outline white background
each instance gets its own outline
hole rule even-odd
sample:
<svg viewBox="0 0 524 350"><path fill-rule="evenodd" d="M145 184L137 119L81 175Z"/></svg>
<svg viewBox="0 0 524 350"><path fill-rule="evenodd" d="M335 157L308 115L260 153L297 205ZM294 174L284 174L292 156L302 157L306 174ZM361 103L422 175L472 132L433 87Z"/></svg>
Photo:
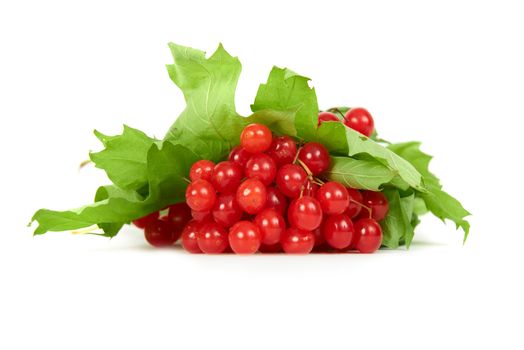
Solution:
<svg viewBox="0 0 524 350"><path fill-rule="evenodd" d="M0 6L1 217L0 250L0 348L5 349L170 349L365 348L439 349L452 347L522 349L523 299L522 161L521 150L524 87L523 14L518 1L360 2L291 2L269 0L254 2L203 1L135 2L5 1ZM167 42L171 41L212 52L220 41L244 63L237 94L238 109L246 115L259 83L264 82L272 65L286 66L313 79L321 108L337 105L366 106L372 113L382 137L393 141L422 140L425 152L435 155L433 168L444 184L473 214L470 240L462 247L462 234L430 217L423 219L411 250L385 251L372 255L251 256L192 256L179 249L155 250L146 245L138 229L126 228L114 240L54 232L34 239L26 223L37 208L66 209L90 202L97 186L107 181L102 172L93 168L77 169L89 150L100 147L91 132L96 128L107 134L120 133L123 122L161 138L184 106L182 95L168 77L164 65L171 62Z"/></svg>

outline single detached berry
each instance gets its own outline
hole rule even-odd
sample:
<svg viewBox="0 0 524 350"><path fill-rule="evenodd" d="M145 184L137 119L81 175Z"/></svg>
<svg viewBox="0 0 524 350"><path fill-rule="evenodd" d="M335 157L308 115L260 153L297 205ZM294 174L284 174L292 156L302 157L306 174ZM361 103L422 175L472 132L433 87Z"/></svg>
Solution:
<svg viewBox="0 0 524 350"><path fill-rule="evenodd" d="M286 229L286 223L282 215L274 209L268 208L261 212L255 217L254 222L259 229L262 237L262 244L267 245L273 245L278 243L282 235Z"/></svg>
<svg viewBox="0 0 524 350"><path fill-rule="evenodd" d="M286 197L284 195L278 188L274 187L268 187L267 190L267 195L266 208L272 208L279 212L281 215L285 215L287 208L288 205Z"/></svg>
<svg viewBox="0 0 524 350"><path fill-rule="evenodd" d="M149 223L157 221L159 217L159 213L160 212L156 211L138 219L132 221L135 226L139 228L144 229Z"/></svg>
<svg viewBox="0 0 524 350"><path fill-rule="evenodd" d="M319 202L324 213L330 215L340 214L344 213L347 209L349 204L349 195L345 187L341 184L337 182L331 181L321 186L317 192L316 197Z"/></svg>
<svg viewBox="0 0 524 350"><path fill-rule="evenodd" d="M319 227L322 221L322 212L320 204L315 198L308 196L303 196L303 197L293 200L289 206L288 211L288 220L291 226L303 230L312 231Z"/></svg>
<svg viewBox="0 0 524 350"><path fill-rule="evenodd" d="M233 251L237 254L254 254L259 248L261 244L262 239L260 231L258 227L253 223L249 221L239 221L229 229L229 244Z"/></svg>
<svg viewBox="0 0 524 350"><path fill-rule="evenodd" d="M349 217L353 219L354 218L360 213L363 208L362 206L363 198L362 194L359 190L352 188L346 188L349 198L349 204L346 213Z"/></svg>
<svg viewBox="0 0 524 350"><path fill-rule="evenodd" d="M281 192L288 197L293 198L299 197L305 186L307 179L307 175L303 168L298 165L294 164L286 164L279 169L277 173L276 180L277 185Z"/></svg>
<svg viewBox="0 0 524 350"><path fill-rule="evenodd" d="M196 221L190 221L185 227L182 233L182 245L185 250L191 253L195 254L202 253L198 245L197 240L198 233L202 225L202 224Z"/></svg>
<svg viewBox="0 0 524 350"><path fill-rule="evenodd" d="M168 217L172 224L174 229L177 231L182 231L186 225L192 218L191 210L185 202L181 202L170 206L169 208Z"/></svg>
<svg viewBox="0 0 524 350"><path fill-rule="evenodd" d="M374 128L374 121L371 115L367 110L363 108L358 107L356 108L352 108L346 112L343 123L350 128L368 137L372 135Z"/></svg>
<svg viewBox="0 0 524 350"><path fill-rule="evenodd" d="M318 115L318 122L317 126L320 126L323 122L330 121L340 122L340 119L334 114L330 112L320 112Z"/></svg>
<svg viewBox="0 0 524 350"><path fill-rule="evenodd" d="M352 239L354 235L354 227L352 222L349 216L345 214L339 214L328 217L323 226L323 235L328 244L332 247L338 249L344 249L350 246Z"/></svg>
<svg viewBox="0 0 524 350"><path fill-rule="evenodd" d="M280 167L286 164L290 164L294 161L297 151L296 143L293 139L288 136L280 136L274 138L270 147L266 153L272 157L275 161L278 167Z"/></svg>
<svg viewBox="0 0 524 350"><path fill-rule="evenodd" d="M267 193L265 185L259 180L255 179L247 179L239 186L236 195L236 199L238 204L242 210L249 214L253 215L259 213L265 207L267 199Z"/></svg>
<svg viewBox="0 0 524 350"><path fill-rule="evenodd" d="M383 193L379 192L369 191L363 191L362 194L363 199L362 200L363 205L371 208L371 216L374 220L378 221L382 220L386 217L389 207L388 201L386 197ZM358 218L369 218L369 214L368 209L364 208L359 215Z"/></svg>
<svg viewBox="0 0 524 350"><path fill-rule="evenodd" d="M173 245L180 236L181 231L176 232L170 222L166 219L158 219L158 220L151 222L145 227L144 234L147 242L153 246L158 247L164 247Z"/></svg>
<svg viewBox="0 0 524 350"><path fill-rule="evenodd" d="M196 162L191 166L189 176L191 181L196 181L194 180L203 179L209 181L211 181L211 176L212 176L215 165L212 161L206 160L200 160Z"/></svg>
<svg viewBox="0 0 524 350"><path fill-rule="evenodd" d="M325 171L329 168L330 161L329 154L327 150L322 144L315 142L308 142L300 149L298 157L307 167L313 175L318 175Z"/></svg>
<svg viewBox="0 0 524 350"><path fill-rule="evenodd" d="M270 130L265 125L259 124L250 124L244 128L241 134L240 139L241 146L247 151L251 153L260 153L264 152L269 149L272 142L272 134Z"/></svg>
<svg viewBox="0 0 524 350"><path fill-rule="evenodd" d="M198 246L203 253L210 254L219 254L225 251L228 246L228 235L224 227L214 222L205 222L202 226L198 232L197 236L197 240Z"/></svg>
<svg viewBox="0 0 524 350"><path fill-rule="evenodd" d="M372 253L379 249L381 245L382 239L382 231L380 226L377 221L367 218L363 218L356 221L354 225L355 231L354 243L353 245L359 252L364 253Z"/></svg>
<svg viewBox="0 0 524 350"><path fill-rule="evenodd" d="M215 222L227 228L231 226L240 220L243 214L242 210L238 204L236 200L235 194L222 194L218 196L212 211L212 215Z"/></svg>
<svg viewBox="0 0 524 350"><path fill-rule="evenodd" d="M234 193L238 187L243 177L243 169L236 163L229 161L224 161L217 164L214 169L212 177L212 183L217 192L222 193Z"/></svg>
<svg viewBox="0 0 524 350"><path fill-rule="evenodd" d="M312 250L314 246L315 242L315 236L311 231L301 230L297 228L292 227L287 229L281 239L281 245L285 253L292 254L309 254Z"/></svg>
<svg viewBox="0 0 524 350"><path fill-rule="evenodd" d="M240 146L235 146L237 147L233 148L229 155L229 161L231 161L238 164L242 169L244 169L248 161L251 157L253 154L250 153Z"/></svg>
<svg viewBox="0 0 524 350"><path fill-rule="evenodd" d="M263 153L259 153L252 156L247 163L245 169L245 173L246 177L260 180L263 184L267 186L271 184L274 180L276 175L277 169L275 162L272 157L268 155Z"/></svg>
<svg viewBox="0 0 524 350"><path fill-rule="evenodd" d="M186 198L186 202L191 209L195 211L203 212L210 211L213 207L215 203L216 199L216 193L214 187L206 180L197 180L188 185L185 196Z"/></svg>

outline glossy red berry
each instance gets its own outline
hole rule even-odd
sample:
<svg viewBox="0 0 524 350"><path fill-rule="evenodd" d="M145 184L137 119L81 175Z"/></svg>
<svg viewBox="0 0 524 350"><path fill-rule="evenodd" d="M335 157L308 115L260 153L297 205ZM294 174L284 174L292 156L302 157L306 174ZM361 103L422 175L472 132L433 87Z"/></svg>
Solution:
<svg viewBox="0 0 524 350"><path fill-rule="evenodd" d="M278 211L281 215L285 215L287 208L287 200L283 193L277 188L275 187L268 187L267 190L267 195L266 208L272 208Z"/></svg>
<svg viewBox="0 0 524 350"><path fill-rule="evenodd" d="M272 157L275 161L278 167L280 167L286 164L290 164L294 161L297 151L296 143L293 139L288 136L280 136L274 138L270 147L266 153Z"/></svg>
<svg viewBox="0 0 524 350"><path fill-rule="evenodd" d="M229 244L233 251L237 254L254 254L259 248L261 244L262 237L259 228L255 224L249 221L239 221L230 228L229 233Z"/></svg>
<svg viewBox="0 0 524 350"><path fill-rule="evenodd" d="M222 194L218 196L212 211L212 215L215 222L227 228L231 226L240 220L243 214L242 210L236 201L235 194Z"/></svg>
<svg viewBox="0 0 524 350"><path fill-rule="evenodd" d="M276 180L277 185L281 192L288 197L293 198L297 198L302 192L307 180L307 175L303 168L298 165L294 164L286 164L279 169L277 173Z"/></svg>
<svg viewBox="0 0 524 350"><path fill-rule="evenodd" d="M175 231L169 220L165 219L159 219L149 223L145 228L144 232L147 242L153 246L158 247L164 247L173 245L180 236L181 231Z"/></svg>
<svg viewBox="0 0 524 350"><path fill-rule="evenodd" d="M144 229L149 223L157 221L159 217L159 213L160 212L156 211L138 219L132 221L135 226L139 228Z"/></svg>
<svg viewBox="0 0 524 350"><path fill-rule="evenodd" d="M346 188L349 198L349 204L346 213L349 217L353 219L354 218L361 212L363 208L361 204L363 200L362 194L359 190L352 188Z"/></svg>
<svg viewBox="0 0 524 350"><path fill-rule="evenodd" d="M186 196L186 202L190 208L196 211L210 211L214 205L216 200L216 193L214 187L206 180L199 179L195 181L188 185L185 196Z"/></svg>
<svg viewBox="0 0 524 350"><path fill-rule="evenodd" d="M303 197L293 200L289 206L288 211L288 220L291 226L303 230L312 231L319 227L322 221L323 216L320 204L315 198L308 196L303 196Z"/></svg>
<svg viewBox="0 0 524 350"><path fill-rule="evenodd" d="M388 201L386 197L383 193L379 192L369 191L363 191L362 194L363 199L362 200L363 205L371 208L371 216L374 220L378 221L382 220L386 217L389 207ZM359 218L369 218L369 214L368 210L364 207L358 217Z"/></svg>
<svg viewBox="0 0 524 350"><path fill-rule="evenodd" d="M309 254L312 250L314 246L315 242L315 238L314 234L310 231L301 230L297 228L292 227L288 228L281 238L281 245L285 253L292 254Z"/></svg>
<svg viewBox="0 0 524 350"><path fill-rule="evenodd" d="M329 121L333 121L340 122L340 119L334 114L330 112L320 112L318 115L318 122L317 126L319 126L324 122Z"/></svg>
<svg viewBox="0 0 524 350"><path fill-rule="evenodd" d="M196 221L190 221L185 227L182 233L182 245L185 250L193 254L202 253L202 252L198 246L197 239L198 233L200 229L202 224Z"/></svg>
<svg viewBox="0 0 524 350"><path fill-rule="evenodd" d="M286 229L286 223L283 217L279 212L274 209L265 209L255 217L254 222L259 229L262 237L262 244L267 245L273 245L278 243L282 235Z"/></svg>
<svg viewBox="0 0 524 350"><path fill-rule="evenodd" d="M191 210L186 202L182 202L170 206L168 213L168 218L171 222L175 230L182 231L188 222L192 219Z"/></svg>
<svg viewBox="0 0 524 350"><path fill-rule="evenodd" d="M253 179L246 179L238 188L236 194L236 198L237 202L242 210L249 214L253 215L259 213L265 207L267 199L267 193L265 185L259 180Z"/></svg>
<svg viewBox="0 0 524 350"><path fill-rule="evenodd" d="M381 245L382 239L382 231L380 226L377 221L367 218L363 218L356 221L354 225L355 231L355 240L353 245L359 252L364 253L372 253L379 249Z"/></svg>
<svg viewBox="0 0 524 350"><path fill-rule="evenodd" d="M241 146L247 151L251 153L259 153L264 152L270 147L272 140L272 134L270 130L265 125L259 124L250 124L244 128L241 134L240 139Z"/></svg>
<svg viewBox="0 0 524 350"><path fill-rule="evenodd" d="M193 219L196 221L200 222L205 221L209 221L213 219L211 211L197 211L191 210L191 214Z"/></svg>
<svg viewBox="0 0 524 350"><path fill-rule="evenodd" d="M331 181L321 186L319 190L317 191L316 198L319 202L324 213L330 215L342 214L347 210L349 203L349 195L345 187L341 184L337 182Z"/></svg>
<svg viewBox="0 0 524 350"><path fill-rule="evenodd" d="M209 181L211 181L211 176L212 176L215 165L212 161L206 160L200 160L196 162L191 166L189 176L191 181L196 181L194 180L203 179Z"/></svg>
<svg viewBox="0 0 524 350"><path fill-rule="evenodd" d="M345 113L344 120L344 124L354 130L359 132L364 135L368 137L372 135L374 128L374 121L371 115L367 110L363 108L358 107L356 108L352 108Z"/></svg>
<svg viewBox="0 0 524 350"><path fill-rule="evenodd" d="M263 153L259 153L252 156L247 163L245 170L245 174L247 178L257 179L261 181L266 186L270 185L274 180L276 175L277 169L275 162L272 157L268 155Z"/></svg>
<svg viewBox="0 0 524 350"><path fill-rule="evenodd" d="M329 154L327 150L322 144L315 142L307 142L299 151L298 159L302 161L314 175L318 175L325 171L329 168L330 161Z"/></svg>
<svg viewBox="0 0 524 350"><path fill-rule="evenodd" d="M344 249L350 246L354 233L354 227L352 222L349 216L345 214L339 214L328 217L323 226L323 235L328 244L332 247L338 249Z"/></svg>
<svg viewBox="0 0 524 350"><path fill-rule="evenodd" d="M219 254L225 251L228 246L228 235L225 229L220 225L214 222L205 222L202 226L198 232L197 236L197 240L198 246L201 250L203 252L207 254Z"/></svg>
<svg viewBox="0 0 524 350"><path fill-rule="evenodd" d="M229 161L224 161L217 164L214 169L212 177L212 183L217 192L222 193L231 193L235 192L239 185L243 177L243 169L236 163Z"/></svg>
<svg viewBox="0 0 524 350"><path fill-rule="evenodd" d="M235 162L236 163L243 169L244 169L248 161L251 157L253 154L250 153L240 146L235 146L237 147L233 148L229 155L229 161Z"/></svg>

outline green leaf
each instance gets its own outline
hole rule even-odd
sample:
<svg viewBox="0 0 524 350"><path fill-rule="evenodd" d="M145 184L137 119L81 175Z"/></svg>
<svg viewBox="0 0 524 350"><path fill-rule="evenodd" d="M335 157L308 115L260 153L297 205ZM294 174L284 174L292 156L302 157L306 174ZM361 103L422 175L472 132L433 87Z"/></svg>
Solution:
<svg viewBox="0 0 524 350"><path fill-rule="evenodd" d="M452 220L456 225L457 229L461 227L464 232L464 240L465 242L469 233L470 225L468 221L463 219L471 214L462 206L458 200L442 190L439 179L434 174L429 171L429 164L432 157L421 151L419 142L408 142L390 145L389 148L404 158L410 161L417 170L423 175L428 191L416 195L423 199L428 210L443 221L446 219Z"/></svg>
<svg viewBox="0 0 524 350"><path fill-rule="evenodd" d="M368 190L379 191L382 185L391 181L394 176L394 173L384 165L374 160L359 160L347 157L331 157L331 167L325 174L329 180L340 182L346 186L359 189L364 189Z"/></svg>
<svg viewBox="0 0 524 350"><path fill-rule="evenodd" d="M317 141L323 143L332 153L350 156L368 156L373 158L380 162L390 169L394 174L398 176L411 187L419 191L425 191L421 174L417 171L413 165L387 148L386 148L367 137L347 127L340 123L324 123L318 128Z"/></svg>
<svg viewBox="0 0 524 350"><path fill-rule="evenodd" d="M393 190L384 192L388 198L389 204L389 208L387 216L381 223L383 234L383 239L382 244L388 248L395 249L404 242L405 242L408 248L414 236L414 229L411 223L413 211L414 194L401 198L398 191Z"/></svg>
<svg viewBox="0 0 524 350"><path fill-rule="evenodd" d="M275 110L270 107L255 109L253 115L247 118L241 116L236 112L234 99L237 82L241 69L241 65L238 59L229 55L221 44L211 57L205 58L205 52L169 43L174 60L174 64L167 66L169 74L174 83L183 91L187 106L172 126L164 139L186 146L201 158L219 161L225 158L232 147L239 143L239 137L242 130L248 124L257 122L265 124L273 131L278 134L296 135L294 123L296 113L299 108L289 108L285 110Z"/></svg>
<svg viewBox="0 0 524 350"><path fill-rule="evenodd" d="M95 203L76 209L65 211L56 211L45 209L38 210L33 217L32 221L37 221L39 225L35 230L35 234L42 234L48 231L60 231L71 230L88 227L96 224L103 228L106 236L114 236L123 224L163 208L169 205L184 200L185 190L187 185L184 179L188 174L190 166L198 159L195 154L183 146L174 144L170 142L165 142L160 145L153 144L147 153L147 178L149 186L149 192L147 196L142 196L134 191L121 189L115 186L106 186L98 189Z"/></svg>
<svg viewBox="0 0 524 350"><path fill-rule="evenodd" d="M259 88L254 102L251 107L252 111L255 112L265 109L271 109L281 111L296 111L295 123L296 133L302 138L306 140L313 140L315 137L318 114L318 107L316 95L314 88L310 88L308 84L309 78L300 75L286 68L273 67L270 73L266 84L261 84Z"/></svg>
<svg viewBox="0 0 524 350"><path fill-rule="evenodd" d="M104 144L105 149L99 152L91 152L90 157L97 167L104 170L111 181L116 185L125 189L138 190L147 184L147 153L151 146L156 141L142 132L124 125L124 129L122 135L112 136L107 136L95 130L95 136Z"/></svg>

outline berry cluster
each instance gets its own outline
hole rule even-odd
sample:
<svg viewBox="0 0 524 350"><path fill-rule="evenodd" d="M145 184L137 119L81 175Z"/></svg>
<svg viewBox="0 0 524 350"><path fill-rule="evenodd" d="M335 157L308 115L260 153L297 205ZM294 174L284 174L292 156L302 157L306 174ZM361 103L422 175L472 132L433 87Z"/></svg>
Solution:
<svg viewBox="0 0 524 350"><path fill-rule="evenodd" d="M158 212L134 221L135 225L145 229L146 240L154 246L173 245L181 236L183 248L192 253L218 254L231 250L238 254L251 254L257 252L278 252L306 254L312 251L337 250L341 251L356 250L362 253L372 253L380 247L382 240L382 231L378 222L386 216L389 203L383 193L353 189L333 181L324 182L320 176L329 168L330 160L328 152L324 146L315 142L308 142L297 148L296 142L289 136L274 136L266 126L259 124L252 124L245 127L240 137L240 144L231 151L228 160L215 164L208 160L200 160L193 164L189 174L190 182L186 191L186 202L169 207L168 214L161 217ZM353 108L346 113L343 120L345 124L369 137L373 131L373 118L364 108ZM320 112L319 124L325 121L341 121L337 116L329 112Z"/></svg>

